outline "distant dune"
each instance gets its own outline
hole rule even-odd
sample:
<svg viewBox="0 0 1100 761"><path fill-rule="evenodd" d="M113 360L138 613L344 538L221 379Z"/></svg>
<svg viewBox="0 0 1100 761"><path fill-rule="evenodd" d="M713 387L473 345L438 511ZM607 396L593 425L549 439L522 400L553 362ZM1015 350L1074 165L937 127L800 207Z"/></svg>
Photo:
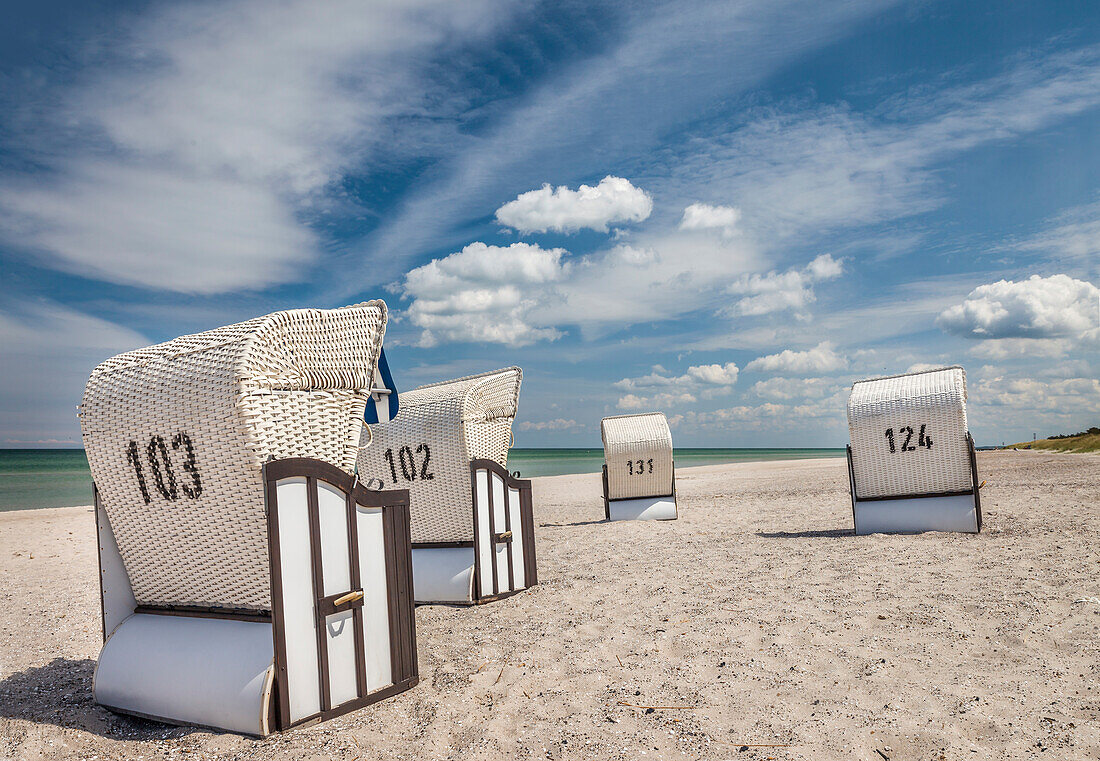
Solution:
<svg viewBox="0 0 1100 761"><path fill-rule="evenodd" d="M1035 441L1012 444L1005 447L1007 449L1031 449L1066 452L1100 452L1100 433L1089 432L1066 437L1041 439Z"/></svg>

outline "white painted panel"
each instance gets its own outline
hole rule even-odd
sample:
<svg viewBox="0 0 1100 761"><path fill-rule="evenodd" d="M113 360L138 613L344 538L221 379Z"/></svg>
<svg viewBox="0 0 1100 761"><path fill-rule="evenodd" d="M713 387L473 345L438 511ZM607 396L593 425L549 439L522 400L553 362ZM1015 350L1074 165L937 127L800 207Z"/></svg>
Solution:
<svg viewBox="0 0 1100 761"><path fill-rule="evenodd" d="M266 676L273 657L272 632L270 623L175 616L137 614L130 617L118 626L101 651L96 670L93 689L96 702L107 707L183 723L199 725L255 735L265 731L262 722Z"/></svg>
<svg viewBox="0 0 1100 761"><path fill-rule="evenodd" d="M318 510L321 539L321 550L324 597L351 591L350 574L349 543L347 529L347 513L346 496L344 492L325 482L318 480Z"/></svg>
<svg viewBox="0 0 1100 761"><path fill-rule="evenodd" d="M609 506L610 520L614 521L625 520L671 520L677 517L676 505L673 497L649 497L624 500L612 500Z"/></svg>
<svg viewBox="0 0 1100 761"><path fill-rule="evenodd" d="M884 533L912 533L929 531L967 532L978 533L977 515L972 494L947 497L935 497L911 499L860 501L855 506L855 528L857 534Z"/></svg>
<svg viewBox="0 0 1100 761"><path fill-rule="evenodd" d="M522 589L526 588L524 557L525 548L521 512L521 496L518 489L508 488L508 508L512 530L513 577L515 589Z"/></svg>
<svg viewBox="0 0 1100 761"><path fill-rule="evenodd" d="M320 712L320 692L316 626L314 611L315 597L312 580L310 538L306 480L303 476L277 481L278 526L280 557L280 576L282 584L282 606L287 656L287 685L280 685L280 689L288 689L291 721L295 721Z"/></svg>
<svg viewBox="0 0 1100 761"><path fill-rule="evenodd" d="M386 566L383 532L383 518L382 509L357 506L356 512L360 574L364 595L363 615L364 621L364 641L362 646L366 654L368 693L392 684L391 635L389 624Z"/></svg>
<svg viewBox="0 0 1100 761"><path fill-rule="evenodd" d="M97 522L99 543L99 561L101 572L104 636L108 637L122 621L132 615L136 607L136 603L124 564L105 510L102 505L96 504L95 509Z"/></svg>
<svg viewBox="0 0 1100 761"><path fill-rule="evenodd" d="M500 534L507 530L506 517L507 513L506 492L504 482L501 476L495 473L490 473L493 491L493 509L496 533ZM499 594L511 591L509 578L508 547L507 543L498 543L495 548L497 568Z"/></svg>
<svg viewBox="0 0 1100 761"><path fill-rule="evenodd" d="M480 595L489 596L493 595L492 562L492 541L490 536L488 503L489 497L488 471L478 469L475 473L475 488L478 532L475 544L477 549L480 568Z"/></svg>
<svg viewBox="0 0 1100 761"><path fill-rule="evenodd" d="M474 547L448 548L413 548L412 559L414 583L414 600L418 603L468 603L473 601Z"/></svg>
<svg viewBox="0 0 1100 761"><path fill-rule="evenodd" d="M325 617L325 627L328 650L330 703L334 708L358 697L356 662L356 650L359 645L355 635L353 613L350 609Z"/></svg>

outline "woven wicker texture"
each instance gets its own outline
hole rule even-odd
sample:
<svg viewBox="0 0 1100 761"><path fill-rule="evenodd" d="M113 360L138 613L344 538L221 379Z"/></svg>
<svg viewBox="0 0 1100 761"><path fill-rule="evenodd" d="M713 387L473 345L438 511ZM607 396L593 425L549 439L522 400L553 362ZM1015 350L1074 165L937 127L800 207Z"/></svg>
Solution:
<svg viewBox="0 0 1100 761"><path fill-rule="evenodd" d="M671 434L665 415L657 412L651 413L606 417L600 423L608 476L608 497L612 500L671 495L673 490L673 450Z"/></svg>
<svg viewBox="0 0 1100 761"><path fill-rule="evenodd" d="M386 488L410 489L411 536L413 543L474 541L472 489L470 464L473 459L490 459L506 467L512 424L516 414L522 375L520 368L514 367L425 386L401 393L399 414L392 421L369 426L370 432L364 431L357 467L360 480L379 478Z"/></svg>
<svg viewBox="0 0 1100 761"><path fill-rule="evenodd" d="M262 610L270 608L267 529L261 466L269 458L308 457L321 459L350 472L354 464L367 396L384 333L387 311L382 301L331 310L302 309L277 313L123 354L105 361L94 370L86 386L80 413L83 438L92 475L111 523L139 605L188 605Z"/></svg>
<svg viewBox="0 0 1100 761"><path fill-rule="evenodd" d="M960 366L937 370L858 381L853 386L847 407L856 490L859 498L897 496L970 490L972 484L967 434L965 371Z"/></svg>

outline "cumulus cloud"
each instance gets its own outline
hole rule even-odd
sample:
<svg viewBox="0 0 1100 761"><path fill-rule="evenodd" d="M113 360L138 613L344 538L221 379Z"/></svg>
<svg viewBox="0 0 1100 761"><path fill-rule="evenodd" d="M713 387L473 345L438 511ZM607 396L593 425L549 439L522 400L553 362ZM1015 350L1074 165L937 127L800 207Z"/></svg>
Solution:
<svg viewBox="0 0 1100 761"><path fill-rule="evenodd" d="M697 401L696 397L689 393L659 393L648 396L641 396L633 394L627 394L619 399L617 405L619 409L631 410L646 409L657 410L662 408L685 404L692 404Z"/></svg>
<svg viewBox="0 0 1100 761"><path fill-rule="evenodd" d="M763 275L755 274L742 276L727 289L729 293L743 296L728 310L733 314L744 316L757 316L782 311L790 310L800 313L816 299L812 286L816 283L837 278L843 273L842 263L826 253L815 258L809 265L801 269L792 269L782 273L772 272Z"/></svg>
<svg viewBox="0 0 1100 761"><path fill-rule="evenodd" d="M805 399L819 399L823 398L836 390L836 384L833 380L822 378L786 378L777 376L765 380L759 381L752 386L753 393L762 397L782 400Z"/></svg>
<svg viewBox="0 0 1100 761"><path fill-rule="evenodd" d="M951 307L939 315L937 323L944 331L971 338L1053 338L1079 335L1097 327L1100 322L1100 289L1090 283L1060 274L1048 277L1034 275L1023 281L1000 281L975 288L962 304Z"/></svg>
<svg viewBox="0 0 1100 761"><path fill-rule="evenodd" d="M607 176L595 186L582 185L575 191L563 185L553 189L550 184L545 184L539 189L526 192L496 210L496 218L499 223L525 233L554 231L559 232L574 232L585 228L607 233L610 224L642 221L649 217L653 205L650 195L624 178Z"/></svg>
<svg viewBox="0 0 1100 761"><path fill-rule="evenodd" d="M797 375L834 372L848 367L848 359L837 353L832 342L823 342L808 350L802 351L784 350L779 353L756 358L745 366L746 371L785 373Z"/></svg>
<svg viewBox="0 0 1100 761"><path fill-rule="evenodd" d="M741 217L741 212L738 208L720 205L716 206L702 203L693 203L685 208L679 226L680 230L720 230L725 235L732 235L736 230L737 224Z"/></svg>
<svg viewBox="0 0 1100 761"><path fill-rule="evenodd" d="M742 405L706 411L688 411L674 415L669 418L670 425L684 429L704 431L708 430L728 432L733 424L737 429L773 432L780 430L803 430L807 419L824 420L831 418L843 420L844 403L832 398L810 404L800 404L792 405L767 402L757 405Z"/></svg>
<svg viewBox="0 0 1100 761"><path fill-rule="evenodd" d="M434 260L409 272L402 286L403 294L413 300L406 314L411 322L422 330L420 345L431 346L443 341L499 343L523 347L538 340L558 338L561 333L552 327L542 327L532 321L530 315L547 287L562 280L570 268L563 249L543 249L536 245L517 243L503 248L476 242L442 259Z"/></svg>
<svg viewBox="0 0 1100 761"><path fill-rule="evenodd" d="M1030 410L1044 412L1055 410L1065 413L1100 412L1100 380L1093 378L1069 378L1045 381L1029 377L1010 377L999 376L979 381L969 395L981 406L1007 407L1019 410Z"/></svg>
<svg viewBox="0 0 1100 761"><path fill-rule="evenodd" d="M646 407L663 407L697 402L698 397L709 398L729 393L738 380L739 369L734 362L720 364L711 364L691 366L681 375L673 375L660 366L656 366L650 374L634 378L624 378L614 384L616 388L630 392L619 399L618 406L624 409L636 409Z"/></svg>
<svg viewBox="0 0 1100 761"><path fill-rule="evenodd" d="M525 431L557 431L574 429L583 427L583 425L572 419L556 418L556 419L545 421L524 421L518 424L517 429Z"/></svg>

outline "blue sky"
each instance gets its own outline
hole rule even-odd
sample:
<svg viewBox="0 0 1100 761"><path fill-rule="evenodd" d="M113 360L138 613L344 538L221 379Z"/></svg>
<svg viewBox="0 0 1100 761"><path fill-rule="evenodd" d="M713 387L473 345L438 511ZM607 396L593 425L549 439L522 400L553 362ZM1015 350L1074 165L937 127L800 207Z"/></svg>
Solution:
<svg viewBox="0 0 1100 761"><path fill-rule="evenodd" d="M455 3L413 2L40 3L9 7L0 37L0 402L0 446L79 441L75 409L91 367L114 353L283 308L338 305L381 296L392 308L386 350L401 388L516 363L525 373L516 437L519 446L597 446L600 416L661 408L683 446L842 446L847 440L844 406L853 379L929 366L963 364L968 371L971 428L982 445L1100 424L1100 9L1090 2L844 2Z"/></svg>

